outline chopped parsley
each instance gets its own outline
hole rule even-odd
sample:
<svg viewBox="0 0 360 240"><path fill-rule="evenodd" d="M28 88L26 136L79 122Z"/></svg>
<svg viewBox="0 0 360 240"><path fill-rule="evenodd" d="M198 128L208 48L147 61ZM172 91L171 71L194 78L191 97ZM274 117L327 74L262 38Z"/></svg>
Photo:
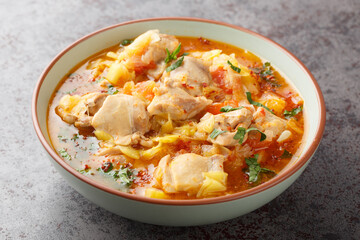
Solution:
<svg viewBox="0 0 360 240"><path fill-rule="evenodd" d="M71 154L70 156L67 151L63 148L58 151L58 152L62 158L69 161L72 160Z"/></svg>
<svg viewBox="0 0 360 240"><path fill-rule="evenodd" d="M283 113L286 119L291 119L289 118L293 117L302 111L302 106L298 106L300 107L295 108L290 111L285 110L284 113Z"/></svg>
<svg viewBox="0 0 360 240"><path fill-rule="evenodd" d="M285 149L283 153L280 158L283 159L291 158L292 156L292 154L288 151Z"/></svg>
<svg viewBox="0 0 360 240"><path fill-rule="evenodd" d="M104 170L102 171L106 173L112 170L113 168L113 164L110 162L106 162L102 164L101 169Z"/></svg>
<svg viewBox="0 0 360 240"><path fill-rule="evenodd" d="M75 140L79 139L79 135L78 134L74 134L72 138L70 139L73 141L77 141Z"/></svg>
<svg viewBox="0 0 360 240"><path fill-rule="evenodd" d="M241 69L240 68L235 66L228 60L227 62L230 66L235 72L240 73L241 71Z"/></svg>
<svg viewBox="0 0 360 240"><path fill-rule="evenodd" d="M132 43L134 41L130 39L125 39L121 42L121 46L126 46Z"/></svg>
<svg viewBox="0 0 360 240"><path fill-rule="evenodd" d="M247 174L249 175L249 182L251 182L252 183L257 181L258 180L258 176L260 172L273 172L274 174L274 171L266 168L262 168L258 162L257 163L258 155L259 154L255 154L253 158L245 158L246 163L249 167Z"/></svg>
<svg viewBox="0 0 360 240"><path fill-rule="evenodd" d="M122 167L118 170L114 170L113 168L113 164L111 162L107 162L97 169L97 171L101 171L113 177L115 181L119 181L119 182L127 187L130 187L134 181L136 177L136 170L131 169L128 167L120 166Z"/></svg>
<svg viewBox="0 0 360 240"><path fill-rule="evenodd" d="M265 108L267 110L273 114L274 114L269 108L262 104L258 102L252 100L251 95L251 93L250 92L246 92L247 99L249 102L251 104L256 106Z"/></svg>
<svg viewBox="0 0 360 240"><path fill-rule="evenodd" d="M238 110L243 108L243 106L242 106L235 108L231 106L225 106L221 108L220 111L221 112L228 112Z"/></svg>
<svg viewBox="0 0 360 240"><path fill-rule="evenodd" d="M90 167L86 167L83 169L77 169L78 172L85 175L86 174L88 174L91 168ZM91 174L93 174L92 172Z"/></svg>
<svg viewBox="0 0 360 240"><path fill-rule="evenodd" d="M210 138L214 139L219 135L226 132L227 131L223 131L218 129L214 129L210 135Z"/></svg>
<svg viewBox="0 0 360 240"><path fill-rule="evenodd" d="M167 63L171 61L171 60L175 60L177 59L177 55L180 51L181 47L181 42L174 51L170 54L169 50L166 47L167 57L165 59L165 63Z"/></svg>
<svg viewBox="0 0 360 240"><path fill-rule="evenodd" d="M271 63L269 62L265 62L262 67L263 68L251 68L253 71L255 73L263 80L269 83L274 87L278 87L282 85L278 83L275 78L273 70L271 68Z"/></svg>
<svg viewBox="0 0 360 240"><path fill-rule="evenodd" d="M118 170L114 171L114 172L113 176L115 180L119 180L122 184L128 187L130 187L134 181L136 177L134 176L136 175L134 170L132 170L129 168L123 167L123 166Z"/></svg>
<svg viewBox="0 0 360 240"><path fill-rule="evenodd" d="M119 92L113 85L108 85L108 92L107 93L111 95L113 95Z"/></svg>
<svg viewBox="0 0 360 240"><path fill-rule="evenodd" d="M262 141L266 139L266 134L265 134L256 128L252 128L246 129L242 127L238 127L237 130L236 134L234 135L233 139L238 140L239 140L240 145L241 144L243 143L243 140L245 136L245 134L251 131L258 131L261 135L260 141Z"/></svg>
<svg viewBox="0 0 360 240"><path fill-rule="evenodd" d="M181 66L182 63L184 59L184 56L181 57L174 63L173 64L166 68L166 72L169 72Z"/></svg>
<svg viewBox="0 0 360 240"><path fill-rule="evenodd" d="M58 135L58 138L60 141L67 142L68 139L65 137L61 135Z"/></svg>

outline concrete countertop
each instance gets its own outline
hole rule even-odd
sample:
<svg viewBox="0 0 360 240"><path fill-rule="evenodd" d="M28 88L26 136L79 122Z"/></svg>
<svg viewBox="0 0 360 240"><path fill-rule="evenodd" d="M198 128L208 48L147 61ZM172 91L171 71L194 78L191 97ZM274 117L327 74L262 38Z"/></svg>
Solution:
<svg viewBox="0 0 360 240"><path fill-rule="evenodd" d="M242 239L360 239L360 62L360 1L317 0L299 1L276 0L272 1L231 1L227 0L193 1L182 0L172 1L35 1L9 1L1 0L0 5L1 26L0 37L1 100L0 133L0 239L193 239ZM193 227L164 227L138 223L113 214L93 204L72 189L53 168L33 129L30 110L32 91L42 71L56 54L77 39L98 29L128 20L162 16L190 16L217 20L245 27L271 38L295 54L312 72L323 91L327 108L327 124L322 142L312 161L299 179L279 197L256 211L235 219L213 225Z"/></svg>

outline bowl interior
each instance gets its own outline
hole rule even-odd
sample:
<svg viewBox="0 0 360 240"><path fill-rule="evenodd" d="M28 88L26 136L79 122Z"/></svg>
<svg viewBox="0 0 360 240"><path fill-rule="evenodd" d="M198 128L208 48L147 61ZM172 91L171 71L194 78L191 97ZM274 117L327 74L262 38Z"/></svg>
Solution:
<svg viewBox="0 0 360 240"><path fill-rule="evenodd" d="M62 77L66 74L78 63L92 55L108 47L118 44L122 39L133 38L150 29L158 29L163 33L182 36L202 37L228 43L250 51L257 55L271 62L273 66L280 70L289 82L293 84L303 98L306 122L306 132L302 149L303 154L309 149L314 141L319 141L317 133L321 127L322 118L321 114L324 110L321 105L322 100L321 93L316 92L317 86L314 82L310 73L290 54L284 49L275 43L259 35L244 29L236 29L230 26L202 21L194 21L183 19L152 19L154 20L139 21L107 28L89 36L84 37L59 54L42 75L43 81L41 85L37 96L35 114L37 114L40 129L48 144L50 145L46 121L48 103L53 91ZM292 162L282 171L284 171L297 161L298 158L293 158Z"/></svg>

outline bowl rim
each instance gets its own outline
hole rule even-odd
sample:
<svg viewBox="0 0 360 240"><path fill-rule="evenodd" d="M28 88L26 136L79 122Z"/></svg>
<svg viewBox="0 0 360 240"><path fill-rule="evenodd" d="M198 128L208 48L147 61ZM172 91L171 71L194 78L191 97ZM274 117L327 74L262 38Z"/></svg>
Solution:
<svg viewBox="0 0 360 240"><path fill-rule="evenodd" d="M218 21L200 18L188 17L161 17L159 18L150 18L128 21L106 27L91 33L73 42L56 56L52 60L42 73L34 89L32 100L32 118L35 131L41 143L50 156L63 168L78 179L98 189L114 195L128 199L152 204L186 206L197 205L203 205L219 203L223 203L248 197L266 190L280 183L289 178L299 170L312 156L320 143L325 127L326 113L325 104L323 96L319 86L314 77L311 73L301 61L289 51L279 44L272 40L260 34L242 27ZM320 115L318 128L315 136L308 150L302 153L299 159L288 169L276 177L256 187L247 190L232 194L211 198L187 200L159 199L148 198L143 196L134 195L110 188L87 177L77 171L64 161L60 157L47 142L40 128L39 121L37 115L37 100L42 84L48 73L58 60L66 53L80 43L95 35L111 29L126 25L143 22L158 21L188 21L199 22L229 27L249 34L268 42L277 47L294 61L302 71L311 78L317 97L320 107Z"/></svg>

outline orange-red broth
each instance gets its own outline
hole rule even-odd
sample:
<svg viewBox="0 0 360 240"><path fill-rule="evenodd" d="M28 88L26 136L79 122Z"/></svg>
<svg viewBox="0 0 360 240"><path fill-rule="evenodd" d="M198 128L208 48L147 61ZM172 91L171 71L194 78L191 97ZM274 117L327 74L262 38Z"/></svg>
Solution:
<svg viewBox="0 0 360 240"><path fill-rule="evenodd" d="M152 174L160 159L167 154L174 155L191 152L200 154L201 145L207 142L191 141L180 141L168 145L166 152L162 151L149 161L133 160L129 158L126 167L139 168L136 179L129 189L116 182L111 176L100 171L96 171L102 164L111 161L116 169L125 164L117 161L116 157L108 156L98 156L94 155L98 149L99 142L94 135L91 129L79 130L72 125L66 123L56 114L55 109L61 97L67 94L76 94L81 95L91 92L106 92L108 90L94 83L103 76L94 77L87 68L88 64L100 58L105 58L108 51L116 52L119 48L119 44L100 52L83 61L73 68L59 83L49 103L47 121L50 138L55 150L66 149L72 159L63 159L74 168L78 170L91 169L86 175L110 187L135 194L142 194L145 187L150 185ZM274 140L270 143L260 142L258 134L250 134L247 143L258 153L264 154L261 166L272 170L276 173L280 172L289 162L291 158L281 158L285 149L291 153L295 153L300 146L303 134L292 130L292 137L290 141L280 144ZM207 51L220 48L225 54L235 53L240 64L253 68L259 68L264 64L260 58L249 52L231 45L202 38L177 37L182 45L181 53L195 51ZM224 170L228 173L227 190L221 194L224 195L239 192L261 184L277 175L261 173L256 183L249 183L246 171L248 166L243 158L237 158L235 154L231 154L224 163ZM255 101L263 92L270 91L284 98L286 102L285 109L289 111L301 105L303 102L294 103L293 99L299 97L295 91L275 69L274 76L281 87L275 87L258 77L261 89L260 94L251 96ZM219 102L210 106L205 110L217 115L221 107L227 105L232 105L236 108L236 89L228 89L222 86L222 73L216 72L211 74L215 82L223 89L225 94L232 95L232 99L225 102ZM296 115L296 126L304 131L304 118L302 112ZM171 199L191 199L195 197L182 193L170 194ZM148 80L142 73L146 68L140 66L136 71L138 81ZM132 94L126 89L122 89L123 93ZM151 93L147 97L152 98ZM278 116L284 118L283 114Z"/></svg>

